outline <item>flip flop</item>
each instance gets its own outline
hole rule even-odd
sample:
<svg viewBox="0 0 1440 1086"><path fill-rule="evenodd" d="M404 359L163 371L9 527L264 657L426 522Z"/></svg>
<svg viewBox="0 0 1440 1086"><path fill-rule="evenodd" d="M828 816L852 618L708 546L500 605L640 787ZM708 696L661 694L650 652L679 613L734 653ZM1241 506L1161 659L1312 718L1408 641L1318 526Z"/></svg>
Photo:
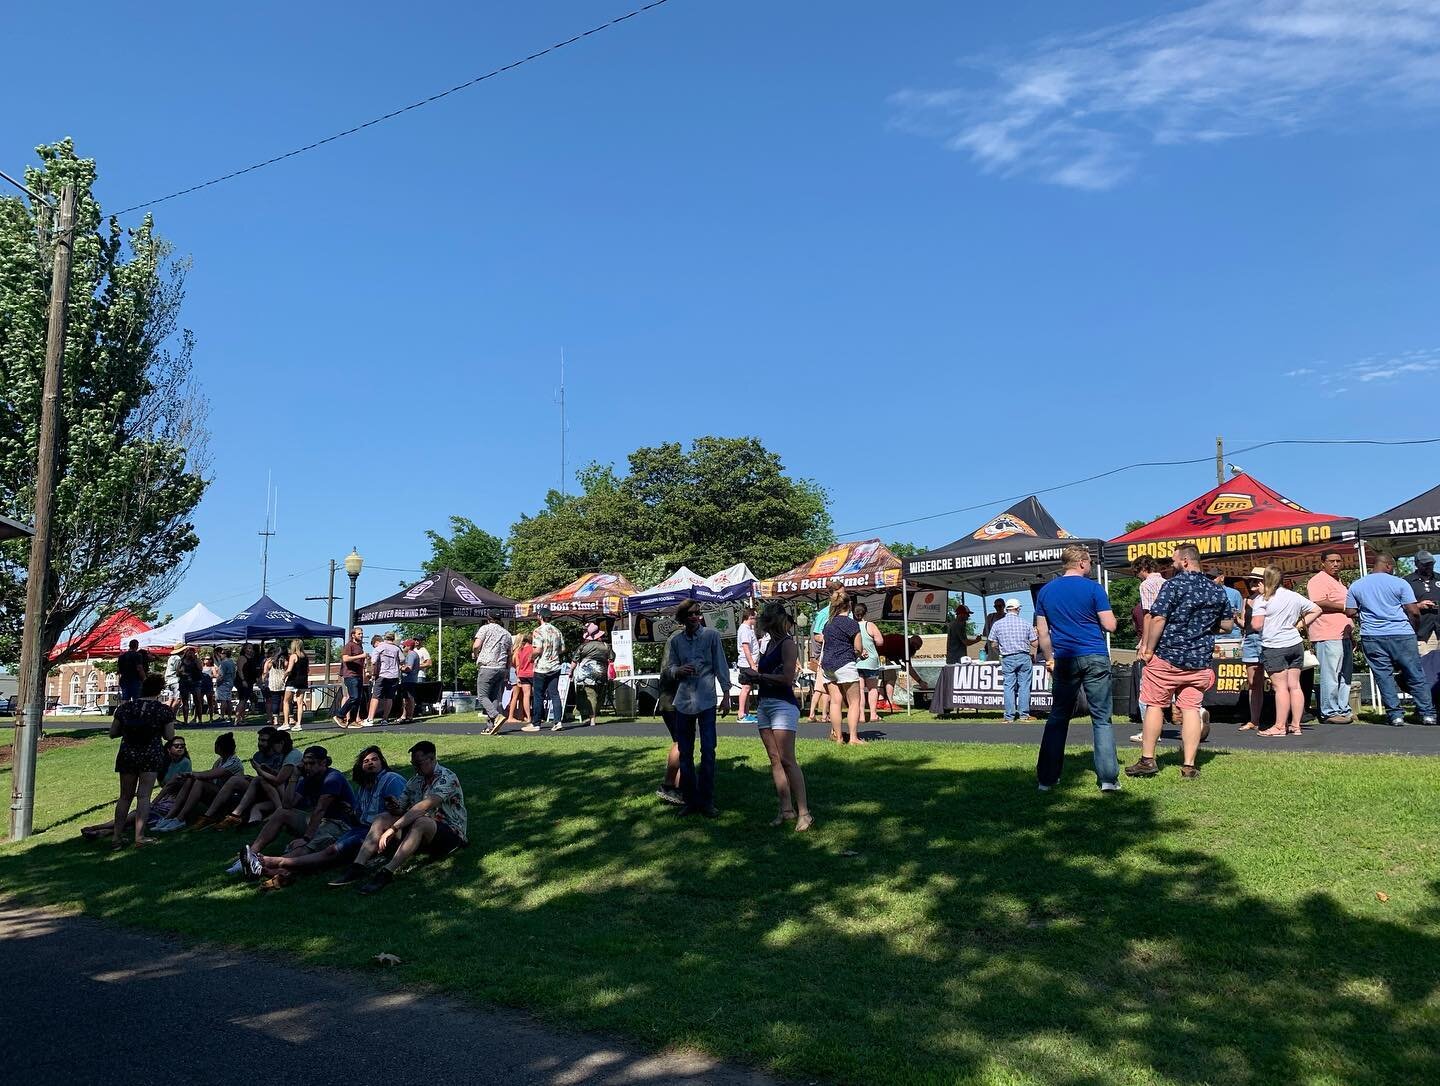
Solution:
<svg viewBox="0 0 1440 1086"><path fill-rule="evenodd" d="M1248 730L1253 731L1259 731L1258 725L1252 722L1247 722L1239 726L1238 730L1243 732Z"/></svg>

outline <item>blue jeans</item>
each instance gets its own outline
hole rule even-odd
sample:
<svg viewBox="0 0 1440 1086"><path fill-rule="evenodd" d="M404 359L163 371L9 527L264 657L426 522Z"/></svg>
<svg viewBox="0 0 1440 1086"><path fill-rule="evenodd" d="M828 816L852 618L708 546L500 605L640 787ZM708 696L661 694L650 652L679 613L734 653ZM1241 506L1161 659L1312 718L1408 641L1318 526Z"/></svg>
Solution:
<svg viewBox="0 0 1440 1086"><path fill-rule="evenodd" d="M1053 704L1043 732L1036 770L1038 783L1051 786L1058 782L1061 774L1069 722L1079 690L1084 689L1093 723L1094 763L1098 784L1117 783L1118 769L1113 729L1111 725L1112 695L1111 662L1107 655L1094 654L1070 658L1060 658L1055 661L1052 686Z"/></svg>
<svg viewBox="0 0 1440 1086"><path fill-rule="evenodd" d="M1005 719L1014 719L1029 714L1030 699L1033 671L1033 658L1027 653L1014 653L1001 657L1004 715Z"/></svg>
<svg viewBox="0 0 1440 1086"><path fill-rule="evenodd" d="M564 710L559 698L559 689L560 671L547 673L535 672L532 682L532 697L531 720L537 723L553 722L558 724L563 720ZM553 707L553 716L550 711Z"/></svg>
<svg viewBox="0 0 1440 1086"><path fill-rule="evenodd" d="M673 716L675 741L679 747L680 769L680 787L688 808L704 810L712 806L714 801L716 734L716 710L712 708L693 715L675 712ZM697 776L694 755L695 736L697 724L700 738L701 758Z"/></svg>
<svg viewBox="0 0 1440 1086"><path fill-rule="evenodd" d="M119 679L120 701L124 702L136 700L140 698L143 684L143 680L127 679Z"/></svg>
<svg viewBox="0 0 1440 1086"><path fill-rule="evenodd" d="M1319 663L1319 681L1318 704L1320 718L1349 715L1350 677L1349 658L1351 654L1351 641L1347 638L1313 642L1313 646Z"/></svg>
<svg viewBox="0 0 1440 1086"><path fill-rule="evenodd" d="M335 714L338 719L358 720L362 707L361 690L362 684L360 678L352 675L345 675L343 679L345 694L345 700Z"/></svg>
<svg viewBox="0 0 1440 1086"><path fill-rule="evenodd" d="M1395 677L1396 670L1403 676L1422 719L1434 719L1435 711L1430 689L1425 680L1415 638L1410 635L1364 636L1361 645L1381 695L1382 703L1391 722L1404 720Z"/></svg>

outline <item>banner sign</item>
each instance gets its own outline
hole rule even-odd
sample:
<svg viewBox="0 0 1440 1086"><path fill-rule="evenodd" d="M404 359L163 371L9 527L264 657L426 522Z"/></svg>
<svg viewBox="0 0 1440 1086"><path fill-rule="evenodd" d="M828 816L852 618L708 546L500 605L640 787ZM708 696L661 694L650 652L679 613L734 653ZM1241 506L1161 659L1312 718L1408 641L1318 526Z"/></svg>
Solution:
<svg viewBox="0 0 1440 1086"><path fill-rule="evenodd" d="M631 631L617 627L611 634L611 646L615 655L614 666L617 679L630 679L634 674L633 641Z"/></svg>
<svg viewBox="0 0 1440 1086"><path fill-rule="evenodd" d="M946 667L937 688L937 697L941 692L940 687L948 687L939 711L1003 709L1003 677L1000 661L969 660ZM1052 703L1052 688L1051 675L1042 664L1032 666L1030 705L1032 715L1044 715L1050 710Z"/></svg>

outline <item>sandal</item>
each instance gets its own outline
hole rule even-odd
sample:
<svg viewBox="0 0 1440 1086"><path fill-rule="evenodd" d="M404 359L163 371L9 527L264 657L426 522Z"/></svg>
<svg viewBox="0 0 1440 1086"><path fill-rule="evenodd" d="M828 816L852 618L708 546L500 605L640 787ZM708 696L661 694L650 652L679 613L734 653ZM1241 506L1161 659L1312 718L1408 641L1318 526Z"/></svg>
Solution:
<svg viewBox="0 0 1440 1086"><path fill-rule="evenodd" d="M1270 738L1279 737L1284 737L1288 734L1286 728L1282 725L1275 725L1270 728L1256 732L1257 736Z"/></svg>
<svg viewBox="0 0 1440 1086"><path fill-rule="evenodd" d="M1198 768L1194 765L1186 765L1182 764L1180 768L1180 774L1183 779L1194 779L1198 778L1199 774Z"/></svg>
<svg viewBox="0 0 1440 1086"><path fill-rule="evenodd" d="M1287 734L1292 735L1299 736L1303 734L1302 728L1299 725L1292 728L1287 728Z"/></svg>
<svg viewBox="0 0 1440 1086"><path fill-rule="evenodd" d="M769 823L773 827L777 827L782 825L787 821L792 821L796 819L796 815L794 811L782 811Z"/></svg>
<svg viewBox="0 0 1440 1086"><path fill-rule="evenodd" d="M141 837L134 840L134 845L138 848L153 845L158 843L158 839L150 837Z"/></svg>
<svg viewBox="0 0 1440 1086"><path fill-rule="evenodd" d="M804 832L810 830L814 824L814 817L808 813L797 819L794 832Z"/></svg>
<svg viewBox="0 0 1440 1086"><path fill-rule="evenodd" d="M1237 729L1240 731L1259 731L1258 725L1253 722L1246 722Z"/></svg>
<svg viewBox="0 0 1440 1086"><path fill-rule="evenodd" d="M111 846L111 851L115 851L117 852L123 850L125 846L125 842L122 840L115 840Z"/></svg>

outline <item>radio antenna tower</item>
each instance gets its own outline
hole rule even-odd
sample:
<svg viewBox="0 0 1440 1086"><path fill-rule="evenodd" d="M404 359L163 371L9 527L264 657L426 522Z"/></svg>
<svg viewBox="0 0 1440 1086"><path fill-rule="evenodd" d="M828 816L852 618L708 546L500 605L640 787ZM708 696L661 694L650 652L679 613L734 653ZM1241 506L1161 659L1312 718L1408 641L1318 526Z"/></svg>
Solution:
<svg viewBox="0 0 1440 1086"><path fill-rule="evenodd" d="M272 472L267 471L267 482L265 528L257 534L263 537L262 552L262 596L266 595L268 590L268 547L269 539L277 534L276 527L278 520L278 488L272 488Z"/></svg>
<svg viewBox="0 0 1440 1086"><path fill-rule="evenodd" d="M568 429L568 422L566 413L565 384L565 355L563 346L560 351L560 381L558 395L558 401L560 412L560 486L562 498L567 495L567 461L566 436Z"/></svg>

